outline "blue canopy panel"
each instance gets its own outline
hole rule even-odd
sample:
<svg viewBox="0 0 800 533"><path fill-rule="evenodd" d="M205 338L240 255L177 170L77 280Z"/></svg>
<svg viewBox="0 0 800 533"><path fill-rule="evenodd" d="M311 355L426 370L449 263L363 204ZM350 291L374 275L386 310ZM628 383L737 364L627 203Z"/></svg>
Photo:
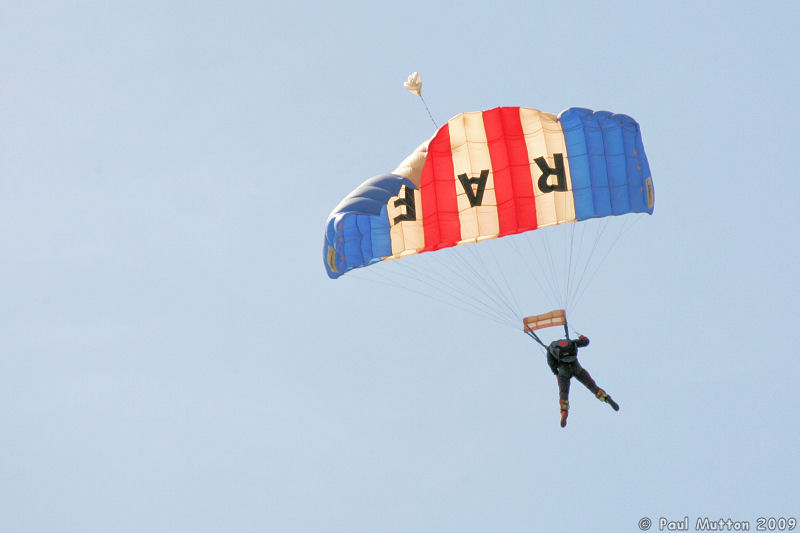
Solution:
<svg viewBox="0 0 800 533"><path fill-rule="evenodd" d="M387 203L393 197L398 195L402 185L415 189L412 182L406 178L395 174L384 174L369 179L346 197L328 217L323 250L324 263L329 277L334 279L354 268L366 266L392 254L390 231L390 224L387 213Z"/></svg>
<svg viewBox="0 0 800 533"><path fill-rule="evenodd" d="M566 143L577 220L629 213L653 213L654 195L649 165L644 151L639 124L629 116L602 111L595 112L584 108L569 108L561 113L559 117Z"/></svg>

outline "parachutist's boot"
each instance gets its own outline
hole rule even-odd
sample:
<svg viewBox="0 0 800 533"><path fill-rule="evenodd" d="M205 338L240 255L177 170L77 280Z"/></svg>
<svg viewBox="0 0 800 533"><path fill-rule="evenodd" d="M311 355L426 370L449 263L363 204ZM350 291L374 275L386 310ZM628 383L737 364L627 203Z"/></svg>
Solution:
<svg viewBox="0 0 800 533"><path fill-rule="evenodd" d="M619 411L619 406L606 392L601 389L599 389L596 395L598 399L609 404L615 411Z"/></svg>
<svg viewBox="0 0 800 533"><path fill-rule="evenodd" d="M560 424L562 428L566 426L567 422L568 413L569 407L569 403L565 400L560 401L561 412L561 417Z"/></svg>

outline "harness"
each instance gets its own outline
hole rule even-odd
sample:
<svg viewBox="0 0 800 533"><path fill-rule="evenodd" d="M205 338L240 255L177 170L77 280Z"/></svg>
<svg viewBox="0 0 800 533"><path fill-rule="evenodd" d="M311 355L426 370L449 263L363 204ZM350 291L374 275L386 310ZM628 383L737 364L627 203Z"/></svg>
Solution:
<svg viewBox="0 0 800 533"><path fill-rule="evenodd" d="M577 362L577 347L573 341L562 340L560 341L554 342L548 347L548 351L560 364L562 363L567 364Z"/></svg>

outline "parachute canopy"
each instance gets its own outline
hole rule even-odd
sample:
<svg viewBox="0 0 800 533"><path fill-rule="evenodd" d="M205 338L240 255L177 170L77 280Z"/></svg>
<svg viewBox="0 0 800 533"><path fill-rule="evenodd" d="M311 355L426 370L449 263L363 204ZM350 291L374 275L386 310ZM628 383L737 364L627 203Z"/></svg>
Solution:
<svg viewBox="0 0 800 533"><path fill-rule="evenodd" d="M370 178L350 194L329 215L324 239L323 258L328 275L334 279L353 269L382 261L534 230L550 226L615 215L654 212L654 188L638 125L630 116L570 107L558 116L531 108L500 107L485 111L464 113L452 118L390 173Z"/></svg>

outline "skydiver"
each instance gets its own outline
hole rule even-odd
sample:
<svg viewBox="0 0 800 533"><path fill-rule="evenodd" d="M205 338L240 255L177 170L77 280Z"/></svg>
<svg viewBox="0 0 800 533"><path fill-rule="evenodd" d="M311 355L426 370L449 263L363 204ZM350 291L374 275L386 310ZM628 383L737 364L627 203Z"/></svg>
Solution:
<svg viewBox="0 0 800 533"><path fill-rule="evenodd" d="M573 376L582 383L600 400L609 404L615 411L619 411L619 406L603 389L599 388L588 372L579 363L577 359L578 348L586 347L589 343L589 339L581 334L577 340L564 339L552 342L547 348L547 362L551 370L558 380L561 419L560 424L562 428L566 426L569 407L568 399L570 384L570 380Z"/></svg>

